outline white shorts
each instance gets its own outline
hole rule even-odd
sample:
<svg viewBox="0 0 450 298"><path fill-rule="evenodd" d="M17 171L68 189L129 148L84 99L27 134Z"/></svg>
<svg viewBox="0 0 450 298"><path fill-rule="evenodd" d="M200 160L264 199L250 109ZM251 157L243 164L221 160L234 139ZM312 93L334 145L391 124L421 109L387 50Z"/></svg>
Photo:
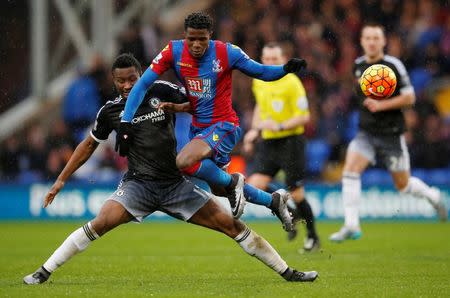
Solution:
<svg viewBox="0 0 450 298"><path fill-rule="evenodd" d="M355 138L349 143L348 151L356 152L362 155L370 161L372 165L375 165L378 159L390 172L410 171L410 159L404 135L396 136L375 136L364 131L359 131Z"/></svg>

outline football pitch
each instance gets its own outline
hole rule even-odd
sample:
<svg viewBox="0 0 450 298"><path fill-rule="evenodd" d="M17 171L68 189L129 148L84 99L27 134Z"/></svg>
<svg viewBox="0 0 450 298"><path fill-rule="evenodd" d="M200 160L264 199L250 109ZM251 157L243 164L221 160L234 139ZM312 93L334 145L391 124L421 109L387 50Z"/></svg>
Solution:
<svg viewBox="0 0 450 298"><path fill-rule="evenodd" d="M322 239L322 250L316 253L300 254L296 251L302 243L302 235L293 242L287 242L286 237L279 224L274 222L252 222L248 224L273 245L290 265L301 270L317 270L321 276L313 283L288 283L257 260L245 254L235 242L216 232L178 222L149 222L140 225L130 224L122 226L93 243L86 251L75 257L52 275L46 285L28 286L22 284L23 276L37 269L71 232L82 224L81 222L0 222L0 297L95 297L99 296L118 297L343 297L450 297L450 224L431 222L364 222L364 235L360 240L337 244L328 242L327 236L339 228L339 223L319 222L318 229Z"/></svg>

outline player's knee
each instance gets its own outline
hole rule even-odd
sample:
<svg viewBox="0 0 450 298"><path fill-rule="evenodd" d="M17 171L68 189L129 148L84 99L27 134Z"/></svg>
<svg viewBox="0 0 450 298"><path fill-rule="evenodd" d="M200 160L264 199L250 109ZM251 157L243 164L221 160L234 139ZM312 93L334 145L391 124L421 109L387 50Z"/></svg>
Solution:
<svg viewBox="0 0 450 298"><path fill-rule="evenodd" d="M408 185L408 180L404 179L396 179L398 180L394 180L394 184L397 190L400 191L405 190Z"/></svg>
<svg viewBox="0 0 450 298"><path fill-rule="evenodd" d="M176 157L176 164L179 169L183 169L185 166L185 160L184 156L183 156L180 154L179 153Z"/></svg>
<svg viewBox="0 0 450 298"><path fill-rule="evenodd" d="M195 164L195 160L193 158L186 154L184 154L180 153L182 154L178 154L176 158L176 164L178 168L182 170L190 167L194 165Z"/></svg>
<svg viewBox="0 0 450 298"><path fill-rule="evenodd" d="M108 217L108 216L103 214L99 214L92 222L92 227L96 233L100 236L104 235L106 233L111 230L115 227L120 224L119 221Z"/></svg>
<svg viewBox="0 0 450 298"><path fill-rule="evenodd" d="M345 162L343 170L344 172L348 172L355 173L359 172L359 168L357 164L349 162Z"/></svg>

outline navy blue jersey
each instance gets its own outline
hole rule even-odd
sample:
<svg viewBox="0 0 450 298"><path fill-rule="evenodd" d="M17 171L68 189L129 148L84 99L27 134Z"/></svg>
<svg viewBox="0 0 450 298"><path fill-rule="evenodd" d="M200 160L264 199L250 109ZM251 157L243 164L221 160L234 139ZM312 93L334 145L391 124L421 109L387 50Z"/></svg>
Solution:
<svg viewBox="0 0 450 298"><path fill-rule="evenodd" d="M401 135L405 130L405 125L403 113L401 109L385 111L373 113L363 106L363 102L366 97L362 92L359 85L359 79L365 70L373 64L382 64L388 66L394 71L397 78L397 86L392 96L393 97L400 95L401 93L414 92L407 72L405 67L401 61L393 56L385 55L382 59L373 63L367 63L365 56L357 58L354 65L353 70L357 84L356 88L357 92L358 105L360 110L359 128L372 134L377 135Z"/></svg>
<svg viewBox="0 0 450 298"><path fill-rule="evenodd" d="M179 179L181 175L175 163L176 157L176 142L174 130L174 115L171 113L167 113L157 108L161 101L168 102L182 103L187 101L184 89L165 81L155 81L147 91L144 99L131 122L134 130L134 137L128 157L129 174L140 178L154 180L164 180ZM112 101L109 101L99 110L94 127L91 132L91 136L98 142L106 140L111 132L118 129L125 106L126 101L121 96Z"/></svg>

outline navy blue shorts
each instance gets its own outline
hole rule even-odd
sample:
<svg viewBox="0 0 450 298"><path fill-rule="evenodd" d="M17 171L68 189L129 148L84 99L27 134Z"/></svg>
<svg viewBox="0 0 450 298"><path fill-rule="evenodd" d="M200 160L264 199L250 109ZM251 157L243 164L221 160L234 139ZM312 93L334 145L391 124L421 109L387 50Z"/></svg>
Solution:
<svg viewBox="0 0 450 298"><path fill-rule="evenodd" d="M213 151L213 155L212 159L219 167L223 167L229 163L231 159L230 155L234 147L241 138L241 128L237 125L230 122L218 122L206 128L194 127L196 126L191 125L190 132L190 139L200 139L206 142L210 147Z"/></svg>

